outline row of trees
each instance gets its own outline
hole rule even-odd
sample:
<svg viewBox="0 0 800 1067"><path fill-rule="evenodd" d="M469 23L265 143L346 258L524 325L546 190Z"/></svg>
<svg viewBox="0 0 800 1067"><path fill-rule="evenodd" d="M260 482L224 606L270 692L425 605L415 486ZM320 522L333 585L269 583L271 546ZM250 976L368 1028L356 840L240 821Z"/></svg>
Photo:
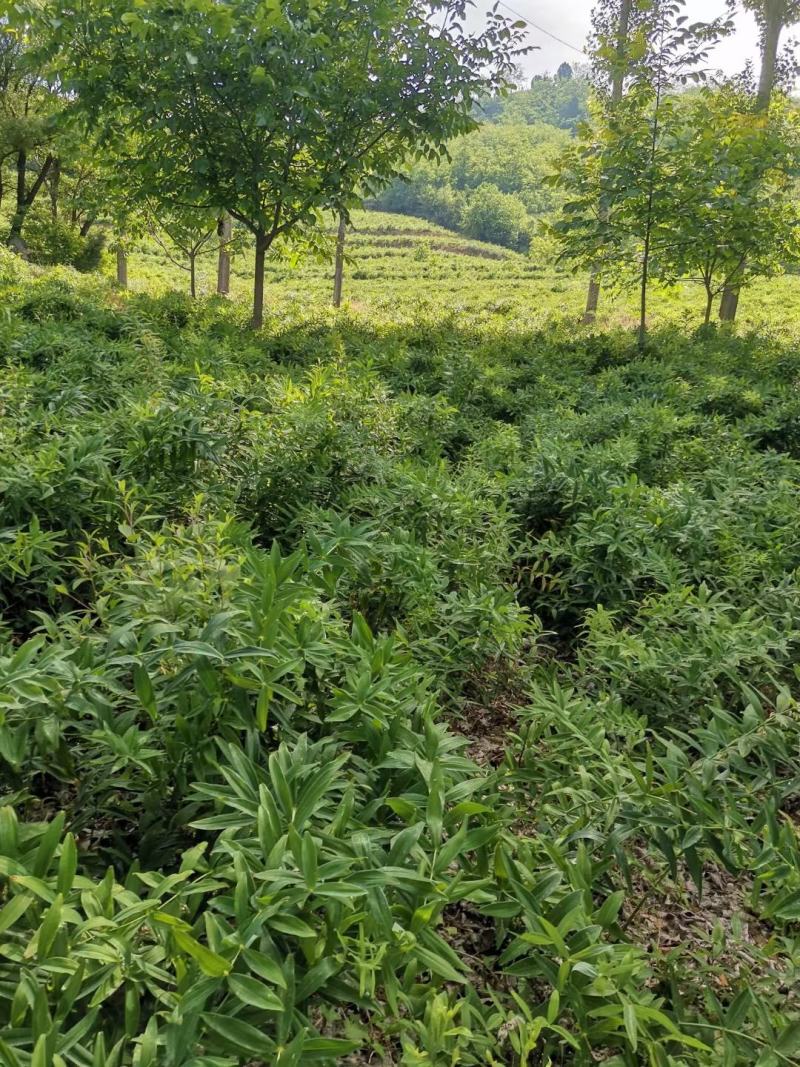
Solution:
<svg viewBox="0 0 800 1067"><path fill-rule="evenodd" d="M41 0L12 4L4 1L2 47L12 106L4 112L1 153L14 158L20 182L8 241L19 245L29 209L52 175L58 160L88 159L93 173L79 201L84 226L103 218L119 244L145 217L154 217L196 256L211 244L219 220L230 217L251 234L255 248L253 325L262 324L265 257L276 241L316 244L323 240L321 221L328 212L343 214L394 179L409 156L440 159L451 139L474 128L477 101L507 86L524 49L524 23L511 21L494 9L478 33L465 28L467 0L238 0L234 5L213 0L179 0L169 5L131 0ZM11 127L21 114L17 140Z"/></svg>
<svg viewBox="0 0 800 1067"><path fill-rule="evenodd" d="M505 96L495 96L482 105L482 116L488 123L504 125L548 125L574 133L580 124L589 119L589 103L592 91L591 70L587 64L580 64L576 69L567 63L562 63L555 75L543 74L533 76L529 86Z"/></svg>
<svg viewBox="0 0 800 1067"><path fill-rule="evenodd" d="M710 319L715 298L721 297L720 318L733 320L740 290L752 277L771 274L800 257L800 213L796 188L800 170L800 110L776 86L782 74L791 79L790 57L780 61L779 42L783 29L800 18L799 0L747 0L756 11L762 31L762 66L757 85L747 73L725 84L711 83L707 70L710 50L733 26L728 17L709 23L689 23L680 0L602 0L595 10L594 56L597 81L594 121L584 126L554 180L567 196L561 215L553 228L568 259L591 274L585 319L594 320L602 280L635 280L640 290L640 342L644 343L649 282L655 277L670 283L690 276L702 282L706 295L706 322ZM703 87L699 91L683 92L693 82Z"/></svg>
<svg viewBox="0 0 800 1067"><path fill-rule="evenodd" d="M34 201L50 198L50 239L75 242L73 255L86 261L90 250L80 244L100 222L117 250L119 279L125 282L125 243L147 229L188 269L193 292L197 257L217 252L219 292L228 291L233 219L255 244L253 324L262 324L264 259L275 244L319 248L327 243L321 221L333 211L345 224L350 207L390 186L410 158L416 160L414 182L383 195L405 198L393 207L421 213L475 236L525 250L535 217L564 202L555 231L567 258L592 274L585 318L593 319L603 280L638 282L643 341L650 279L698 278L706 290L706 320L720 294L722 318L734 317L739 290L751 277L771 273L799 255L795 187L800 149L797 112L774 87L786 69L780 58L781 31L800 15L800 0L749 0L761 18L763 63L757 86L742 79L686 93L685 86L706 81L709 49L732 27L729 19L689 25L679 0L600 0L594 11L594 112L564 156L549 191L543 177L569 134L540 125L509 124L512 104L531 113L586 104L587 79L566 68L497 106L497 92L511 83L525 27L494 12L480 34L464 29L466 0L242 0L233 6L214 0L181 0L170 6L133 0L29 0L26 4L0 4L0 198L12 197L8 242L22 252ZM477 126L475 115L490 112L496 124L454 141Z"/></svg>

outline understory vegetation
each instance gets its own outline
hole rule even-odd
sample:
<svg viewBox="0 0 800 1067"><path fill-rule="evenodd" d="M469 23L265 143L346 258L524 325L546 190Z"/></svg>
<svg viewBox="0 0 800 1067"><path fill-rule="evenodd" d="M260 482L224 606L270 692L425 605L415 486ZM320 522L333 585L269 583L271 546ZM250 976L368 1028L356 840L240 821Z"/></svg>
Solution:
<svg viewBox="0 0 800 1067"><path fill-rule="evenodd" d="M519 257L460 260L496 272L492 300L465 313L444 283L451 259L426 235L423 255L385 231L380 302L365 279L364 300L336 313L316 299L271 299L263 331L248 330L243 304L181 295L119 292L100 276L31 266L0 250L0 1061L6 1067L219 1067L320 1064L778 1066L796 1063L800 1046L800 721L797 704L800 627L800 351L796 329L688 331L666 321L652 330L645 353L622 326L577 327ZM396 297L416 286L418 304Z"/></svg>

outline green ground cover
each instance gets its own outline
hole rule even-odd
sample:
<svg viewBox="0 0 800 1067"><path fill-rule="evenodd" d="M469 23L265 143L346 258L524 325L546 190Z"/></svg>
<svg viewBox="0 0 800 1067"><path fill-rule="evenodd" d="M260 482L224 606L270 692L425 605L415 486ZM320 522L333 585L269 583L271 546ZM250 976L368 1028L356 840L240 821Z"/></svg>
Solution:
<svg viewBox="0 0 800 1067"><path fill-rule="evenodd" d="M502 321L511 330L530 329L547 321L548 317L579 316L586 301L586 278L556 265L554 246L543 236L536 241L530 255L521 255L498 246L474 241L422 219L375 211L353 213L353 226L348 238L345 298L354 310L371 312L394 320L456 309L461 321ZM332 287L330 263L304 259L295 265L275 259L268 261L266 280L267 303L284 315L291 312L307 315L311 305L321 307L329 302ZM742 300L740 326L792 330L791 317L800 295L800 279L795 274L755 284ZM130 288L151 293L188 289L188 274L181 273L154 243L145 240L130 255ZM669 289L653 286L652 314L655 325L674 322L693 330L702 320L705 299L701 284L686 283ZM628 325L636 320L638 295L632 291L607 294L601 307L602 326ZM232 295L245 306L252 288L252 255L246 251L233 259ZM216 288L216 259L212 256L198 259L199 291L208 295ZM112 265L109 261L105 272L111 277Z"/></svg>
<svg viewBox="0 0 800 1067"><path fill-rule="evenodd" d="M696 329L700 292L659 293L648 351L637 353L622 299L594 329L576 326L584 281L411 219L358 215L344 310L328 308L329 266L272 269L265 330L247 331L247 259L236 265L234 300L188 300L153 249L131 255L132 293L116 292L105 277L29 267L0 251L0 1004L0 1063L18 1065L225 1067L248 1064L520 1064L786 1065L800 1050L800 728L797 657L800 634L800 325L797 277L745 293L739 333Z"/></svg>

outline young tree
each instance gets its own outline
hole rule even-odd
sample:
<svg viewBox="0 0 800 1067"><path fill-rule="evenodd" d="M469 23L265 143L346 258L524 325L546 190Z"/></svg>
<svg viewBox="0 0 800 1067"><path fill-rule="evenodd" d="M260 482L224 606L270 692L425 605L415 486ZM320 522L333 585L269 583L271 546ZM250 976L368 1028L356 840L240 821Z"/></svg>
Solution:
<svg viewBox="0 0 800 1067"><path fill-rule="evenodd" d="M648 292L653 255L659 244L669 239L671 166L670 147L676 102L672 90L690 80L702 80L702 66L713 43L731 26L725 20L690 25L682 12L682 0L657 0L638 10L639 23L628 44L630 83L623 98L600 102L599 128L587 131L575 150L567 157L560 179L569 196L554 231L563 241L565 256L590 267L595 277L610 266L623 269L626 262L636 264L640 307L638 339L640 346L645 346Z"/></svg>
<svg viewBox="0 0 800 1067"><path fill-rule="evenodd" d="M214 253L220 247L216 240L220 220L210 215L203 216L191 209L184 212L174 210L166 212L155 204L148 213L148 231L170 261L180 269L188 271L190 295L194 299L197 295L197 260L199 256Z"/></svg>
<svg viewBox="0 0 800 1067"><path fill-rule="evenodd" d="M751 278L779 273L787 263L800 257L800 212L797 207L795 181L800 171L800 113L784 101L775 103L769 115L753 112L747 94L734 85L711 91L705 91L693 98L680 112L680 127L672 143L669 191L670 201L664 208L672 218L673 240L666 240L657 253L657 271L667 282L690 276L701 279L705 292L705 323L710 321L714 299L733 281L742 286Z"/></svg>
<svg viewBox="0 0 800 1067"><path fill-rule="evenodd" d="M411 151L434 158L445 155L447 140L476 126L473 111L483 93L504 88L523 49L524 23L511 23L494 9L484 29L474 33L463 28L468 0L243 0L233 7L210 0L179 0L169 5L143 5L137 0L74 0L66 7L58 0L52 38L81 109L108 139L136 143L136 152L123 161L132 196L188 208L228 212L252 233L256 247L252 325L262 324L265 257L275 240L297 229L316 225L322 211L333 209L357 189L370 193L394 177Z"/></svg>
<svg viewBox="0 0 800 1067"><path fill-rule="evenodd" d="M768 113L779 70L779 47L781 35L785 29L800 20L800 0L744 0L745 6L755 14L761 32L761 66L755 102L755 112L764 114ZM738 278L733 277L724 288L720 308L720 320L734 322L737 313L740 289ZM742 262L744 269L746 257ZM788 66L794 65L789 61Z"/></svg>
<svg viewBox="0 0 800 1067"><path fill-rule="evenodd" d="M597 64L597 75L602 79L606 79L609 86L608 106L612 109L622 101L624 81L629 62L628 56L629 38L633 8L633 0L619 0L618 6L613 0L611 4L601 2L594 10L593 15ZM601 288L600 274L595 270L591 270L586 305L583 320L586 325L595 321ZM599 203L601 220L608 210L606 203ZM613 33L613 45L611 39Z"/></svg>

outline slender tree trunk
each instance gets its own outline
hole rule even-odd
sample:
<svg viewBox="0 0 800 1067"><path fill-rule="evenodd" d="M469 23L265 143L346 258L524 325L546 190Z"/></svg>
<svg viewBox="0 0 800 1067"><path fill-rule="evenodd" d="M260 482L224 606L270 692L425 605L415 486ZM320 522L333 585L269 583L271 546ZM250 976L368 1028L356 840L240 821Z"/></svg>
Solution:
<svg viewBox="0 0 800 1067"><path fill-rule="evenodd" d="M80 228L79 233L81 237L86 237L88 233L95 221L95 218L89 217L81 224Z"/></svg>
<svg viewBox="0 0 800 1067"><path fill-rule="evenodd" d="M764 28L762 43L762 58L755 110L759 113L768 113L776 78L778 48L786 14L785 0L766 0L763 6ZM731 285L724 288L720 304L719 315L721 321L734 322L737 314L741 286Z"/></svg>
<svg viewBox="0 0 800 1067"><path fill-rule="evenodd" d="M49 186L52 219L55 223L58 218L58 207L59 191L61 175L61 162L59 158L55 158L51 170Z"/></svg>
<svg viewBox="0 0 800 1067"><path fill-rule="evenodd" d="M21 239L21 232L25 217L27 154L23 149L17 153L16 166L16 199L15 210L11 220L7 243L11 246L18 244Z"/></svg>
<svg viewBox="0 0 800 1067"><path fill-rule="evenodd" d="M583 323L588 325L595 321L600 296L601 286L599 273L592 271L590 277L585 310L583 318Z"/></svg>
<svg viewBox="0 0 800 1067"><path fill-rule="evenodd" d="M657 77L649 162L650 169L644 244L642 262L640 306L640 320L638 334L638 346L641 351L645 347L647 326L646 320L650 257L654 219L657 156L660 127L660 110L664 88L664 68L659 64ZM661 47L663 52L663 26L662 24Z"/></svg>
<svg viewBox="0 0 800 1067"><path fill-rule="evenodd" d="M633 0L621 0L619 22L617 36L617 59L611 85L611 101L612 107L620 102L623 96L625 70L623 62L628 38L631 13ZM591 272L583 321L585 325L595 322L601 288L600 274L595 270ZM601 203L600 208L601 218L608 218L608 211Z"/></svg>
<svg viewBox="0 0 800 1067"><path fill-rule="evenodd" d="M228 295L230 291L230 282L231 260L229 247L232 236L232 221L230 216L226 213L219 219L217 231L219 240L218 266L217 273L217 294L222 295Z"/></svg>
<svg viewBox="0 0 800 1067"><path fill-rule="evenodd" d="M190 279L190 294L192 299L196 299L196 250L190 250L189 255Z"/></svg>
<svg viewBox="0 0 800 1067"><path fill-rule="evenodd" d="M647 311L647 302L649 275L649 263L651 235L648 222L648 228L645 239L640 290L640 318L637 342L640 350L645 348L647 332L647 325L646 321Z"/></svg>
<svg viewBox="0 0 800 1067"><path fill-rule="evenodd" d="M713 305L713 296L714 298L713 290L707 287L707 297L705 311L704 324L709 326L711 318Z"/></svg>
<svg viewBox="0 0 800 1067"><path fill-rule="evenodd" d="M123 248L118 246L116 252L116 262L117 284L121 289L127 289L128 285L128 270L127 257Z"/></svg>
<svg viewBox="0 0 800 1067"><path fill-rule="evenodd" d="M766 0L764 7L765 24L762 51L762 58L756 104L757 112L765 112L769 110L770 102L776 79L777 57L780 38L784 26L785 10L785 0Z"/></svg>
<svg viewBox="0 0 800 1067"><path fill-rule="evenodd" d="M337 308L341 307L343 284L344 260L344 254L346 235L346 219L343 212L339 218L339 224L337 238L334 275L333 306Z"/></svg>
<svg viewBox="0 0 800 1067"><path fill-rule="evenodd" d="M260 329L263 325L264 283L264 274L266 254L269 244L266 233L260 229L256 236L253 299L253 308L251 324L253 329Z"/></svg>
<svg viewBox="0 0 800 1067"><path fill-rule="evenodd" d="M23 150L20 150L17 155L16 170L16 210L18 213L25 203L26 189L27 153Z"/></svg>
<svg viewBox="0 0 800 1067"><path fill-rule="evenodd" d="M27 154L23 151L19 151L17 158L17 183L16 208L11 221L7 244L13 247L20 244L22 237L22 229L28 212L50 172L55 158L51 155L47 156L31 188L26 193Z"/></svg>

